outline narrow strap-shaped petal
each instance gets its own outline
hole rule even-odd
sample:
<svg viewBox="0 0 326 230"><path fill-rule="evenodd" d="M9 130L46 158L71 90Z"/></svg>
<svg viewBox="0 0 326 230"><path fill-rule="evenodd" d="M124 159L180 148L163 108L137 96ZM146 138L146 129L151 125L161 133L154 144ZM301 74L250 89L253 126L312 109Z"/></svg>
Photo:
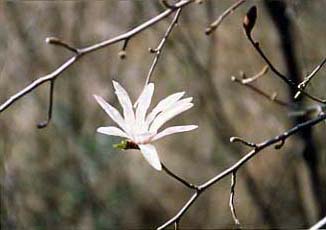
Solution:
<svg viewBox="0 0 326 230"><path fill-rule="evenodd" d="M168 135L175 134L173 133L185 132L193 130L199 127L196 125L185 125L183 126L173 126L166 129L156 135L155 136L152 140L153 141L155 141L164 137Z"/></svg>
<svg viewBox="0 0 326 230"><path fill-rule="evenodd" d="M151 83L147 85L146 85L138 100L138 103L136 111L136 121L140 123L144 123L145 121L145 116L148 109L150 105L154 90L154 85L155 84Z"/></svg>
<svg viewBox="0 0 326 230"><path fill-rule="evenodd" d="M99 127L97 130L97 132L108 135L114 136L118 136L126 138L130 138L127 134L120 129L116 127L110 126L106 127Z"/></svg>
<svg viewBox="0 0 326 230"><path fill-rule="evenodd" d="M151 113L147 116L146 121L147 124L150 124L159 113L167 109L178 101L185 93L186 92L180 92L170 95L164 99L159 102L154 108Z"/></svg>
<svg viewBox="0 0 326 230"><path fill-rule="evenodd" d="M93 95L96 100L98 103L106 113L110 116L112 120L118 124L124 131L128 132L128 128L126 127L125 122L118 110L117 110L103 99L102 97L95 95Z"/></svg>
<svg viewBox="0 0 326 230"><path fill-rule="evenodd" d="M113 81L113 85L115 90L115 94L116 94L121 105L123 109L124 118L126 122L128 125L132 125L135 121L134 111L133 110L131 101L129 96L125 89L117 82L115 81Z"/></svg>
<svg viewBox="0 0 326 230"><path fill-rule="evenodd" d="M149 132L151 132L156 133L161 126L168 121L174 117L187 110L194 106L193 105L192 103L182 103L182 104L175 106L164 112L163 112L157 116L150 127Z"/></svg>
<svg viewBox="0 0 326 230"><path fill-rule="evenodd" d="M159 157L157 153L156 149L153 145L149 144L145 144L147 145L138 145L142 154L144 157L152 167L159 171L162 169L162 168Z"/></svg>

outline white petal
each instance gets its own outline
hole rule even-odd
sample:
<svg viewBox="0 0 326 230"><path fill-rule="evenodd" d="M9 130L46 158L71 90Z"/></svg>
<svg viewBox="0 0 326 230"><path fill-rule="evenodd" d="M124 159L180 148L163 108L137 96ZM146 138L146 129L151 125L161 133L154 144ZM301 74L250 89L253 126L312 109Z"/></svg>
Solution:
<svg viewBox="0 0 326 230"><path fill-rule="evenodd" d="M102 97L95 95L93 95L96 100L98 103L106 113L110 116L112 120L118 124L123 130L127 132L127 128L125 124L125 122L118 110L117 110L103 99Z"/></svg>
<svg viewBox="0 0 326 230"><path fill-rule="evenodd" d="M166 129L156 135L152 140L153 141L160 139L168 135L170 135L176 133L190 131L195 129L199 127L196 125L186 125L184 126L173 126Z"/></svg>
<svg viewBox="0 0 326 230"><path fill-rule="evenodd" d="M149 124L153 121L157 114L167 109L175 103L183 96L185 92L180 92L173 94L160 101L157 105L147 117L146 119L146 123Z"/></svg>
<svg viewBox="0 0 326 230"><path fill-rule="evenodd" d="M149 130L149 132L151 132L156 133L157 131L163 124L179 114L193 107L193 104L191 103L187 103L185 104L183 103L173 107L166 111L158 115L153 122Z"/></svg>
<svg viewBox="0 0 326 230"><path fill-rule="evenodd" d="M121 105L123 109L123 112L126 123L130 125L131 123L132 125L135 121L134 111L133 110L131 101L127 92L126 91L118 82L114 81L113 80L113 85L115 90L115 94L116 94Z"/></svg>
<svg viewBox="0 0 326 230"><path fill-rule="evenodd" d="M116 127L110 126L108 127L99 127L97 130L97 132L108 135L114 136L118 136L128 138L130 137L124 132L120 129Z"/></svg>
<svg viewBox="0 0 326 230"><path fill-rule="evenodd" d="M162 168L159 157L157 153L156 149L153 145L149 144L145 144L147 145L138 145L144 157L152 167L156 168L155 169L160 171Z"/></svg>
<svg viewBox="0 0 326 230"><path fill-rule="evenodd" d="M178 101L173 105L181 104L184 104L192 102L193 98L194 97L190 97L182 99Z"/></svg>
<svg viewBox="0 0 326 230"><path fill-rule="evenodd" d="M143 123L145 120L145 116L148 109L150 105L154 90L154 85L155 84L151 83L147 85L146 85L138 100L138 103L136 111L136 121L140 123Z"/></svg>

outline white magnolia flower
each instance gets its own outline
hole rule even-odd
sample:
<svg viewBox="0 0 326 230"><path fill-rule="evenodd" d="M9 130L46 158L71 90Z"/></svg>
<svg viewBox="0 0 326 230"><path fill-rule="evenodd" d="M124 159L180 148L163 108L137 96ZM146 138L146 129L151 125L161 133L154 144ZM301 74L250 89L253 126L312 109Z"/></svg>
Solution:
<svg viewBox="0 0 326 230"><path fill-rule="evenodd" d="M122 86L117 82L113 81L113 87L123 110L123 118L118 110L105 101L102 97L95 95L94 96L96 100L105 111L120 128L111 126L98 128L97 132L108 135L119 136L127 139L138 146L145 159L157 170L161 170L162 168L156 148L150 143L171 134L189 131L197 128L198 126L194 125L174 126L167 128L159 132L159 129L168 121L179 114L191 108L193 106L192 97L181 99L185 92L179 92L171 95L160 101L152 111L146 116L147 111L150 105L154 89L154 83L147 84L139 97L135 106L135 113L129 95Z"/></svg>

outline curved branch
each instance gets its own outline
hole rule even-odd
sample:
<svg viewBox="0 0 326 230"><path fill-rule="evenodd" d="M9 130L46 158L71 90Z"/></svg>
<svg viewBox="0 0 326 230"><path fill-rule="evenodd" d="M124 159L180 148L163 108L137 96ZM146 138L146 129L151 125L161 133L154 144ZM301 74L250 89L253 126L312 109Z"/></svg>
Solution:
<svg viewBox="0 0 326 230"><path fill-rule="evenodd" d="M170 219L158 228L156 229L163 229L173 224L181 219L181 218L199 196L199 195L222 179L231 174L233 175L235 172L247 162L254 157L260 152L266 148L273 145L284 141L291 136L305 129L306 128L311 127L321 122L326 119L326 114L321 114L315 118L305 122L301 123L286 131L281 134L270 139L264 141L255 145L253 149L234 164L228 168L207 181L198 186L196 191L184 205L175 216Z"/></svg>
<svg viewBox="0 0 326 230"><path fill-rule="evenodd" d="M71 57L55 70L52 72L44 76L39 78L17 93L12 96L0 105L0 113L7 109L9 107L15 102L39 86L43 84L48 81L52 80L56 78L63 72L73 64L81 57L85 55L116 43L127 40L160 21L168 16L175 11L186 6L195 0L182 0L175 4L173 9L168 9L163 12L131 30L118 36L112 38L80 49L73 48L74 53L76 51L75 55ZM60 45L67 48L72 47L65 43ZM60 43L55 43L58 45Z"/></svg>

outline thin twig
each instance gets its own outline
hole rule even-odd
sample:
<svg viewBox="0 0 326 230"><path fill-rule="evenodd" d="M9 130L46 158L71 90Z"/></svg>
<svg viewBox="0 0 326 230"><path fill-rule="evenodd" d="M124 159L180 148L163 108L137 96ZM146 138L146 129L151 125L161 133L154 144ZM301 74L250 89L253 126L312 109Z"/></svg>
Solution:
<svg viewBox="0 0 326 230"><path fill-rule="evenodd" d="M175 216L162 225L157 228L157 230L161 230L175 223L176 221L177 223L189 208L195 201L199 196L202 193L196 192L195 192L190 198L187 202L179 211Z"/></svg>
<svg viewBox="0 0 326 230"><path fill-rule="evenodd" d="M238 142L239 142L245 145L250 147L254 148L258 147L256 146L258 145L252 142L249 142L239 137L231 137L230 140L231 143Z"/></svg>
<svg viewBox="0 0 326 230"><path fill-rule="evenodd" d="M167 40L173 29L176 26L181 13L182 8L179 8L176 13L168 28L160 42L156 49L150 49L151 54L152 53L155 53L155 56L151 65L148 73L146 79L145 84L146 86L149 82L155 68L164 46L166 44Z"/></svg>
<svg viewBox="0 0 326 230"><path fill-rule="evenodd" d="M232 217L235 223L238 227L240 226L240 222L237 217L235 208L234 203L235 190L236 182L236 171L233 171L231 178L231 189L230 194L229 205L232 215Z"/></svg>
<svg viewBox="0 0 326 230"><path fill-rule="evenodd" d="M314 101L321 103L326 104L326 100L321 99L306 92L302 89L299 88L297 84L277 70L268 58L260 47L259 42L253 40L251 33L256 19L256 14L254 17L253 23L248 24L246 23L250 21L250 18L248 14L245 18L244 27L245 33L248 39L252 45L258 53L266 63L272 71L273 72L281 79L290 86L290 87L299 91L308 98ZM256 11L256 7L254 6L248 11L251 13ZM246 26L249 25L251 26Z"/></svg>
<svg viewBox="0 0 326 230"><path fill-rule="evenodd" d="M208 35L215 31L222 22L229 14L233 13L236 8L237 8L245 2L245 0L239 0L236 2L226 10L212 23L205 29L205 34Z"/></svg>
<svg viewBox="0 0 326 230"><path fill-rule="evenodd" d="M37 128L39 128L39 129L47 127L47 126L51 120L52 116L53 106L54 88L55 79L54 81L54 79L50 81L50 89L48 111L48 115L47 120L41 122L37 124Z"/></svg>
<svg viewBox="0 0 326 230"><path fill-rule="evenodd" d="M162 163L161 162L162 168L167 174L181 183L187 187L191 189L193 189L197 190L197 186L190 183L178 176L171 171Z"/></svg>
<svg viewBox="0 0 326 230"><path fill-rule="evenodd" d="M7 109L9 107L15 102L39 86L46 82L56 78L63 72L76 62L80 57L116 43L129 39L134 36L153 25L165 18L178 9L182 8L191 3L195 0L182 0L175 4L176 9L168 9L164 11L158 15L152 18L140 25L132 29L127 32L120 35L104 41L85 47L86 48L77 49L78 52L67 60L60 66L52 72L44 76L37 79L23 89L12 96L0 105L0 113Z"/></svg>
<svg viewBox="0 0 326 230"><path fill-rule="evenodd" d="M322 62L317 66L314 69L298 86L298 88L302 89L303 91L309 83L313 78L315 75L316 77L316 75L326 62L326 58L324 58ZM294 97L296 100L301 94L301 93L299 90Z"/></svg>
<svg viewBox="0 0 326 230"><path fill-rule="evenodd" d="M249 78L245 78L241 80L241 83L244 84L249 84L257 80L263 76L267 73L269 68L268 67L267 65L263 67L258 73L253 76Z"/></svg>
<svg viewBox="0 0 326 230"><path fill-rule="evenodd" d="M268 72L268 66L266 66L262 68L262 70L252 77L243 79L239 79L234 76L230 77L232 81L241 84L239 85L243 85L255 92L259 94L265 98L272 101L281 106L286 107L293 108L293 105L284 101L277 99L277 94L274 93L271 95L268 94L257 87L251 84L252 83L257 80Z"/></svg>
<svg viewBox="0 0 326 230"><path fill-rule="evenodd" d="M66 42L56 37L49 37L45 39L46 43L62 47L68 50L73 52L73 53L77 54L79 53L78 49L70 45Z"/></svg>
<svg viewBox="0 0 326 230"><path fill-rule="evenodd" d="M234 164L222 172L205 182L198 186L196 191L182 207L176 215L167 221L156 229L163 229L173 224L181 219L181 218L196 200L204 191L212 186L222 179L231 174L235 172L247 162L254 157L260 152L266 148L275 144L282 142L291 136L305 129L306 128L311 127L321 122L326 119L326 114L324 113L311 120L301 123L297 125L285 132L281 134L270 139L264 141L258 144L249 152Z"/></svg>

